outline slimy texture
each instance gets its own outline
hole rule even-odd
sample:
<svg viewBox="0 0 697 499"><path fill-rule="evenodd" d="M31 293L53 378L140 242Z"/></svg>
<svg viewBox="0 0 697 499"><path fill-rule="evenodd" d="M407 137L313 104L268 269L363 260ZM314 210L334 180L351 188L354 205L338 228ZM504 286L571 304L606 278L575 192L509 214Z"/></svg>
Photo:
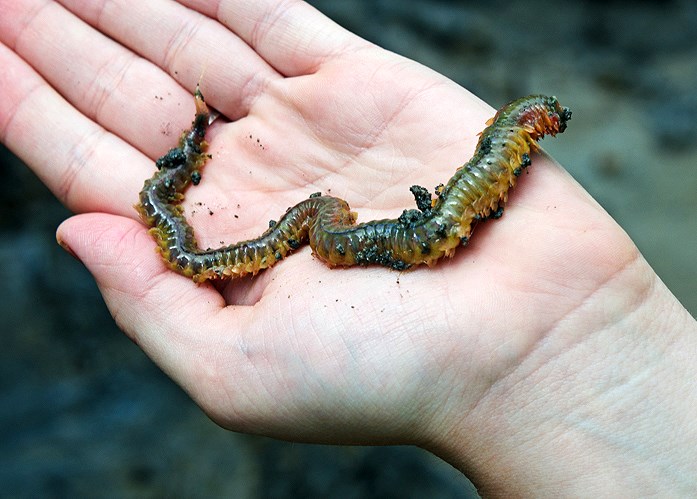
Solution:
<svg viewBox="0 0 697 499"><path fill-rule="evenodd" d="M458 246L466 244L476 221L488 218L500 218L509 191L522 171L530 165L530 155L539 149L537 141L544 136L563 132L571 115L570 110L561 106L555 97L534 95L515 100L499 110L481 134L473 157L456 171L446 185L437 187L434 198L424 187L411 186L418 208L405 210L399 218L379 220L356 224L356 215L342 199L316 194L292 207L257 238L210 250L202 250L197 245L192 228L183 215L181 204L184 192L190 183L198 184L201 179L201 170L208 157L204 137L212 117L198 88L196 94L196 115L190 129L182 135L178 145L156 161L158 172L144 183L136 209L157 243L159 251L168 267L200 283L208 279L227 279L256 273L275 264L308 241L315 256L331 267L376 264L401 270L420 264L434 265L442 256L452 256Z"/></svg>

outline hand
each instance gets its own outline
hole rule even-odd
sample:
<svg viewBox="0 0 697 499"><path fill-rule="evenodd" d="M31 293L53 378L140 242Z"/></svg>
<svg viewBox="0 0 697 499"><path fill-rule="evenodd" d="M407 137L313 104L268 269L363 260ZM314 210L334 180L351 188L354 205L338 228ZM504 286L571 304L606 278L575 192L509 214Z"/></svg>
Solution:
<svg viewBox="0 0 697 499"><path fill-rule="evenodd" d="M0 96L0 139L19 155L76 215L58 228L58 240L84 263L95 278L118 325L218 423L233 430L297 440L342 443L412 443L431 449L465 470L484 488L500 486L499 468L549 477L565 463L564 451L589 448L584 423L597 421L583 407L614 411L633 406L643 390L626 397L588 384L631 346L693 352L697 349L650 334L623 335L618 332L668 305L673 308L653 326L689 328L694 323L664 289L624 232L558 165L539 155L512 195L501 220L478 226L469 246L438 266L400 273L379 267L330 270L312 257L307 246L256 278L237 279L224 286L199 285L166 269L132 207L143 182L154 170L154 159L173 146L194 115L192 92L199 80L207 102L224 116L208 131L212 159L205 168L201 185L188 191L185 207L203 248L255 236L290 206L318 190L347 200L363 220L395 216L414 203L407 188L414 183L433 188L470 157L477 135L494 111L454 83L428 69L361 40L301 2L188 0L177 2L0 0ZM640 364L615 365L621 379L639 382ZM629 428L617 422L595 437L603 443ZM649 447L624 474L631 479L655 448ZM627 457L599 445L600 463Z"/></svg>

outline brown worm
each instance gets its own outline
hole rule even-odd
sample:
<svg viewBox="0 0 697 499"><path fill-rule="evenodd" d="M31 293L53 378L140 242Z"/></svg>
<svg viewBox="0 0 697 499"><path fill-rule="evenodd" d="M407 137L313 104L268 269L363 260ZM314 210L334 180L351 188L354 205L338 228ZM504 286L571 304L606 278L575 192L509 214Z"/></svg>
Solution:
<svg viewBox="0 0 697 499"><path fill-rule="evenodd" d="M538 149L537 141L544 136L564 132L572 111L561 106L555 97L535 95L518 99L501 108L481 134L473 157L456 171L448 183L436 189L435 200L424 187L412 186L418 209L405 210L399 218L379 220L356 224L356 217L344 200L316 194L292 207L259 237L213 250L201 250L197 245L192 228L183 215L181 204L184 192L190 183L197 185L201 179L200 171L207 159L205 134L212 117L198 88L195 95L197 112L191 128L182 135L178 145L156 161L158 172L144 183L136 209L158 244L159 253L170 268L200 283L208 279L225 279L252 274L271 266L308 241L315 255L331 267L376 264L402 270L422 263L432 265L443 256L452 256L457 247L468 242L474 221L489 218L500 218L509 190L523 170L530 165L530 154Z"/></svg>

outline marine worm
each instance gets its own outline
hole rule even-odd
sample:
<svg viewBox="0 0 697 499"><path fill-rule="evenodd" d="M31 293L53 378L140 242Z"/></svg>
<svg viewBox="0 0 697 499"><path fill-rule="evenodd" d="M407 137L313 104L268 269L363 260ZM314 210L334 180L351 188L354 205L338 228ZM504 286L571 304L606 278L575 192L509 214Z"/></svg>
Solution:
<svg viewBox="0 0 697 499"><path fill-rule="evenodd" d="M157 173L145 182L136 208L157 243L157 247L167 266L199 283L209 279L227 279L256 273L273 265L308 241L314 255L331 267L376 264L400 270L419 264L433 265L444 256L452 256L457 247L468 242L474 222L479 220L500 217L510 188L514 186L517 178L531 163L531 154L539 149L537 141L547 134L553 136L564 131L572 112L561 105L555 97L536 95L520 98L502 107L481 132L473 157L457 170L446 184L437 186L435 198L423 186L411 186L418 208L405 210L397 219L385 219L356 224L356 215L345 201L334 197L315 194L295 205L258 237L216 249L202 250L197 245L193 229L184 217L181 203L189 183L196 185L201 181L201 170L209 156L206 152L205 134L212 117L199 89L195 92L196 114L190 129L182 134L178 145L156 161Z"/></svg>

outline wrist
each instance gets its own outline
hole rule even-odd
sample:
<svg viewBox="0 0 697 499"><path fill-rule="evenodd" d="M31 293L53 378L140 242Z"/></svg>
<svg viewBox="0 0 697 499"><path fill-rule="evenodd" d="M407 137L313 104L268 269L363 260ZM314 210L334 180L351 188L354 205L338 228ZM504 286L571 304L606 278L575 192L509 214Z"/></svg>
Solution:
<svg viewBox="0 0 697 499"><path fill-rule="evenodd" d="M521 361L518 367L495 382L474 406L465 407L450 419L431 449L469 476L483 493L493 495L511 494L524 495L609 493L615 492L643 494L671 491L684 494L697 491L697 391L694 380L697 369L697 323L672 295L640 255L555 327L540 345Z"/></svg>

